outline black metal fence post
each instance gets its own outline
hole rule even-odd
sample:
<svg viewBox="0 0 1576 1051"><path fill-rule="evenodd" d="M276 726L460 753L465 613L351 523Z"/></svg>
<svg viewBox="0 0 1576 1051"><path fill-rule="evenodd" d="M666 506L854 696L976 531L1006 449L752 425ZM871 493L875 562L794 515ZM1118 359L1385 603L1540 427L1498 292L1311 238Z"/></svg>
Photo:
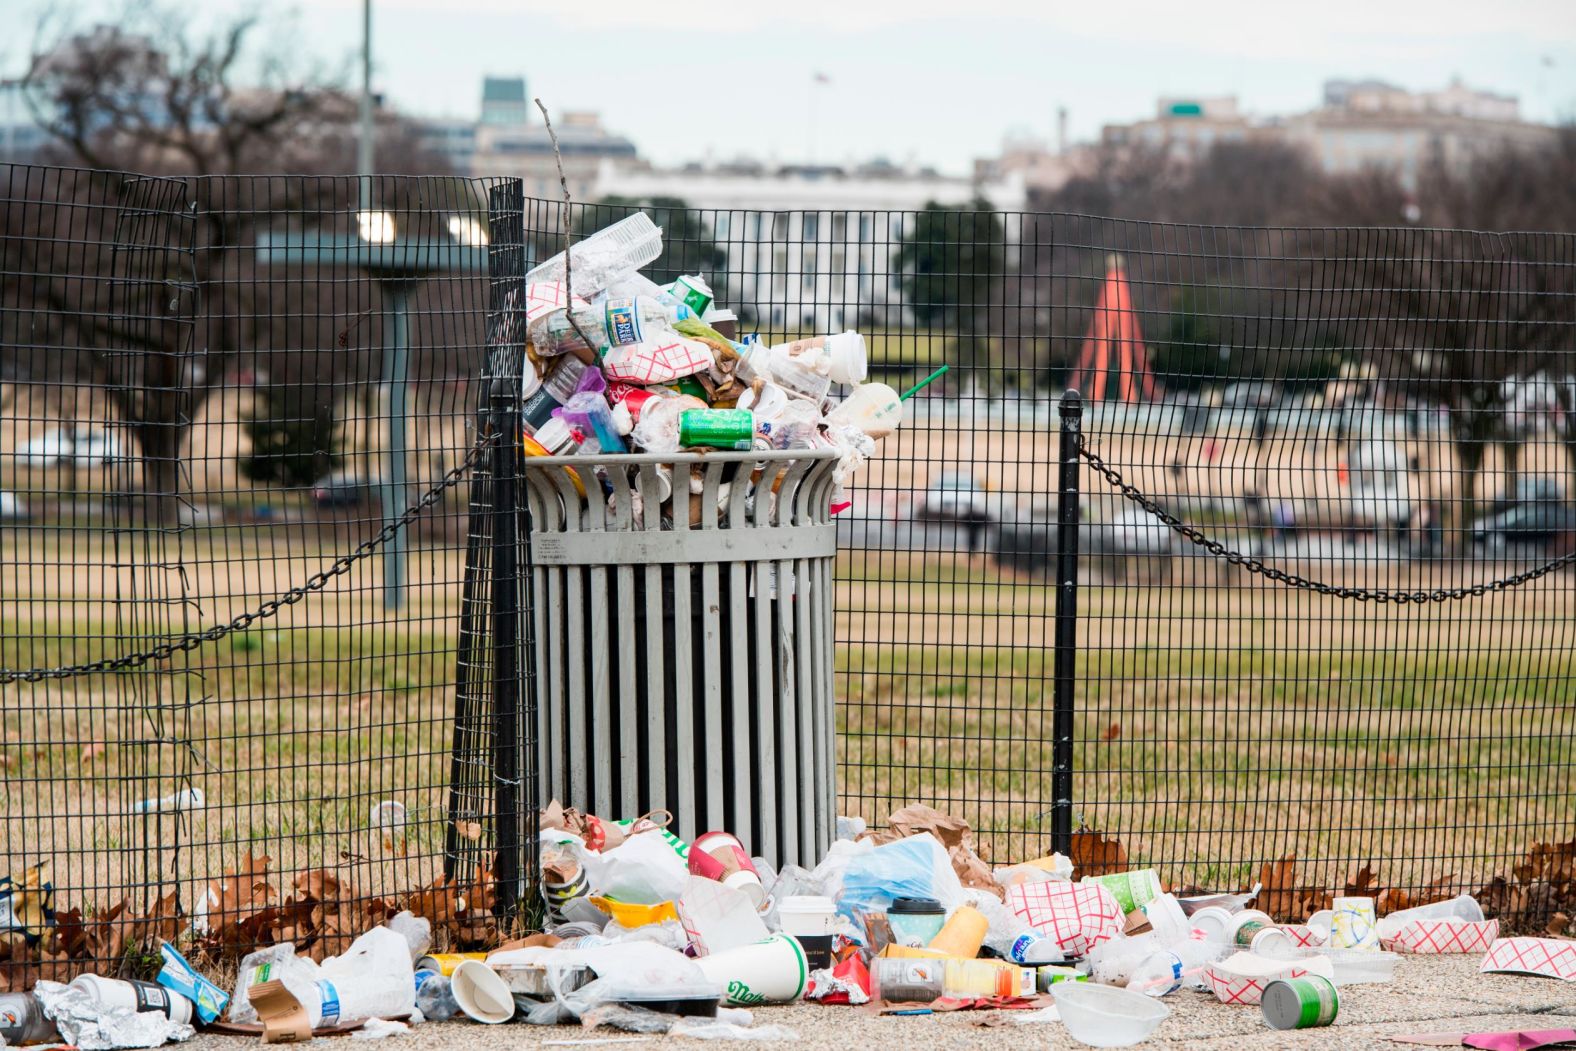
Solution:
<svg viewBox="0 0 1576 1051"><path fill-rule="evenodd" d="M1072 831L1073 754L1078 572L1079 485L1080 467L1078 448L1083 410L1081 395L1075 390L1066 390L1059 405L1061 423L1059 457L1057 560L1056 568L1053 707L1052 850L1070 855Z"/></svg>
<svg viewBox="0 0 1576 1051"><path fill-rule="evenodd" d="M519 567L520 515L517 463L520 445L520 380L525 338L523 187L517 180L492 189L489 195L492 297L488 329L491 381L489 426L495 437L492 452L492 540L493 746L496 817L495 912L502 917L512 915L525 897L525 881L535 875L523 850L535 851L535 835L522 836L522 818L535 816L522 811L520 709L522 686L521 576Z"/></svg>

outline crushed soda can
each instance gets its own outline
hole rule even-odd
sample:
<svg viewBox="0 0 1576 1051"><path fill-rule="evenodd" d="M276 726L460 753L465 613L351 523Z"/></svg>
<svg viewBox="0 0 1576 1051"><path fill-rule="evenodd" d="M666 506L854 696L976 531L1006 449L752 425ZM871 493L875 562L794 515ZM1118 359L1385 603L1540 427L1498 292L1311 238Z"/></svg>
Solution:
<svg viewBox="0 0 1576 1051"><path fill-rule="evenodd" d="M19 940L29 946L36 946L48 928L55 924L53 885L42 879L42 864L24 870L20 877L0 876L0 942Z"/></svg>

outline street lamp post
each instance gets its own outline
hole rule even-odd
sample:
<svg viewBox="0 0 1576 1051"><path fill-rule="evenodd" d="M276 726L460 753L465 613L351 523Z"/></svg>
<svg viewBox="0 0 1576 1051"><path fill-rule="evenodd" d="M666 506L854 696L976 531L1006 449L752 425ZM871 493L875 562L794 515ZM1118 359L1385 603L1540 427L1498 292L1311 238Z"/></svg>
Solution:
<svg viewBox="0 0 1576 1051"><path fill-rule="evenodd" d="M409 322L409 300L417 282L439 273L486 272L489 263L484 229L467 215L450 217L448 238L429 235L401 236L391 213L361 210L357 215L359 234L352 236L310 231L265 232L259 236L257 251L259 263L282 266L352 266L363 270L378 283L384 306L385 323L382 383L386 394L385 461L379 484L381 512L385 526L398 519L407 505ZM384 548L384 607L393 611L404 607L407 588L408 539L398 530Z"/></svg>

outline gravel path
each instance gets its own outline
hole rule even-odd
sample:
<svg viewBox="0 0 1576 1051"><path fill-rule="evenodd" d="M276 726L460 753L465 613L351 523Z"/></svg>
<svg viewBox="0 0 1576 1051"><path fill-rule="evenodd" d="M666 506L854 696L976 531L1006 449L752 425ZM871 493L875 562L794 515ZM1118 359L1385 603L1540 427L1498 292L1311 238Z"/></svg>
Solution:
<svg viewBox="0 0 1576 1051"><path fill-rule="evenodd" d="M1484 1032L1511 1029L1576 1029L1576 984L1532 977L1479 974L1480 954L1404 958L1392 984L1342 987L1340 1016L1332 1028L1287 1032L1268 1030L1257 1007L1229 1007L1204 994L1179 993L1164 1000L1174 1011L1144 1047L1253 1049L1315 1047L1333 1049L1416 1046L1390 1043L1385 1038L1395 1034ZM1016 1012L978 1012L912 1017L875 1017L855 1008L801 1004L756 1010L756 1024L772 1023L793 1030L799 1038L792 1046L808 1051L908 1051L993 1046L1079 1048L1060 1023L1021 1025L1012 1021ZM632 1036L605 1029L590 1031L572 1027L484 1026L461 1020L423 1026L394 1041L429 1051L509 1051L524 1047L564 1046L619 1047ZM752 1044L648 1036L628 1046L748 1047ZM238 1051L245 1038L203 1035L188 1043L184 1051Z"/></svg>

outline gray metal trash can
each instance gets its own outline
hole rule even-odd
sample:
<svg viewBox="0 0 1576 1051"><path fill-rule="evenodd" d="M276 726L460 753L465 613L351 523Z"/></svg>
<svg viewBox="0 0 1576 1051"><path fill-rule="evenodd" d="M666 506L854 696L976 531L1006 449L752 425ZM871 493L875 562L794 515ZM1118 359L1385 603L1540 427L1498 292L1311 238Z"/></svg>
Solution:
<svg viewBox="0 0 1576 1051"><path fill-rule="evenodd" d="M831 845L835 822L833 567L837 541L829 510L836 454L827 450L661 455L617 455L526 460L534 642L537 766L541 795L607 817L627 817L665 808L675 816L674 831L687 840L714 828L732 831L751 851L779 864L813 865Z"/></svg>

